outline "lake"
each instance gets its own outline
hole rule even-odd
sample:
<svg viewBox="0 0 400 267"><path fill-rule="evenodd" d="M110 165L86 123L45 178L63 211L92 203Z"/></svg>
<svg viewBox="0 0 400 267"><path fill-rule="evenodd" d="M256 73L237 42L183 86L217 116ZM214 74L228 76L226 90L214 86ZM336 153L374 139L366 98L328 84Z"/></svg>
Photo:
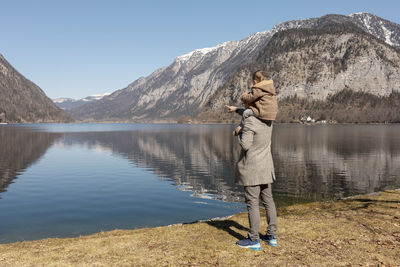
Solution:
<svg viewBox="0 0 400 267"><path fill-rule="evenodd" d="M245 211L242 188L235 185L234 180L239 149L236 137L232 136L233 125L127 124L32 124L28 125L0 125L0 243L56 237L71 237L115 229L128 229L158 226L221 217ZM272 149L277 180L273 186L274 198L278 206L321 200L327 200L400 187L400 125L317 125L275 124Z"/></svg>

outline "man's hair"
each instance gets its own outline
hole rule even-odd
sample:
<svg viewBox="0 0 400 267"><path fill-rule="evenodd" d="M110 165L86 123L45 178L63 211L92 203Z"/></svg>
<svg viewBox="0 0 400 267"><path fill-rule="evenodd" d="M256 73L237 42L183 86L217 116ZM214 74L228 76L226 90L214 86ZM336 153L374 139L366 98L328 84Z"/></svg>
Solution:
<svg viewBox="0 0 400 267"><path fill-rule="evenodd" d="M259 70L253 73L253 80L255 80L259 82L264 81L262 80L267 80L267 76L265 72L263 70Z"/></svg>

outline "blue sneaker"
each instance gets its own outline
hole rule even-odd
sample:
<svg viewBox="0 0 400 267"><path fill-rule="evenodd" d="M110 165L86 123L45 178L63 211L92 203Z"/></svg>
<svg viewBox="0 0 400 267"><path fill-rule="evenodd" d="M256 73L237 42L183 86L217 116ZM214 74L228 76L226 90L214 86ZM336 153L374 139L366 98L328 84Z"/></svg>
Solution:
<svg viewBox="0 0 400 267"><path fill-rule="evenodd" d="M237 245L244 248L248 248L254 250L261 250L261 246L259 240L255 241L250 240L252 239L247 238L245 239L243 239L236 242Z"/></svg>
<svg viewBox="0 0 400 267"><path fill-rule="evenodd" d="M261 240L262 240L268 243L268 245L273 247L277 246L277 240L275 235L264 235L266 236L261 236Z"/></svg>

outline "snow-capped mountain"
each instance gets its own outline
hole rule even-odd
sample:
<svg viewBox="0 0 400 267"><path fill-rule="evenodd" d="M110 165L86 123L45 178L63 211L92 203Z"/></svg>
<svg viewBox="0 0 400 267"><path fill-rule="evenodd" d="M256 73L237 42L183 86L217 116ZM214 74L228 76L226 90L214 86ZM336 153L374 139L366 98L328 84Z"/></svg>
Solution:
<svg viewBox="0 0 400 267"><path fill-rule="evenodd" d="M87 102L99 100L106 96L110 95L112 93L105 93L103 94L97 94L89 96L85 98L81 99L82 101Z"/></svg>
<svg viewBox="0 0 400 267"><path fill-rule="evenodd" d="M69 98L55 98L57 99L52 99L54 103L62 103L70 101L76 101L75 99Z"/></svg>
<svg viewBox="0 0 400 267"><path fill-rule="evenodd" d="M119 90L100 100L72 110L71 113L74 118L81 119L108 120L141 121L158 119L173 120L182 115L196 116L208 103L218 90L231 80L235 78L237 82L234 85L240 88L247 88L249 77L232 77L234 73L242 67L255 62L263 48L268 44L274 34L291 29L298 29L302 28L313 29L322 28L333 24L350 23L355 24L363 30L393 47L400 47L400 25L388 21L368 13L355 13L348 16L340 15L328 15L318 18L290 21L278 24L270 30L256 33L240 41L231 41L209 48L198 49L176 58L171 65L158 69L149 76L140 78L129 85L125 89ZM232 96L232 100L236 99L241 90L237 90Z"/></svg>
<svg viewBox="0 0 400 267"><path fill-rule="evenodd" d="M81 99L65 98L60 98L52 99L55 104L59 107L64 110L68 110L79 107L87 103L100 100L101 99L106 96L110 95L112 93L106 93L102 94L97 94L86 97Z"/></svg>
<svg viewBox="0 0 400 267"><path fill-rule="evenodd" d="M349 15L352 19L353 22L367 32L386 42L388 44L395 47L400 47L400 36L399 25L390 21L389 21L368 13L358 12L360 13L354 13Z"/></svg>
<svg viewBox="0 0 400 267"><path fill-rule="evenodd" d="M400 54L398 50L364 31L352 23L337 23L323 26L319 28L301 28L282 31L274 35L269 42L260 52L259 56L254 62L240 67L222 87L218 88L215 94L210 98L209 102L198 115L198 119L208 121L227 121L232 119L232 115L222 112L224 105L228 103L240 106L239 96L248 90L250 84L246 84L253 71L261 68L271 75L278 93L279 109L277 120L285 122L299 119L303 112L321 117L348 122L397 122L400 118L394 110L400 109L400 77ZM302 99L301 103L296 99Z"/></svg>

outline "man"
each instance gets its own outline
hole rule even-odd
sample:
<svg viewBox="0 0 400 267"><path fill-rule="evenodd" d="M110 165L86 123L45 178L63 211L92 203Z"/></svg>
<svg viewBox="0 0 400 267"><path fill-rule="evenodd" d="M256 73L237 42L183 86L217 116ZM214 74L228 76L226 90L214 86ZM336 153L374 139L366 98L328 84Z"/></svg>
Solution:
<svg viewBox="0 0 400 267"><path fill-rule="evenodd" d="M268 226L266 235L260 238L265 241L271 246L277 246L276 233L276 210L272 195L271 185L275 179L275 175L271 150L271 146L272 126L275 115L268 120L263 120L255 116L249 116L243 122L243 128L238 136L241 147L241 153L237 165L238 173L236 181L239 185L244 185L245 199L248 211L250 229L247 238L239 241L236 244L242 247L258 250L261 248L260 243L259 228L260 224L259 201L260 196L266 211ZM254 88L258 88L260 84L266 83L267 78L263 71L257 71L253 76ZM277 108L276 102L265 108L274 109L269 111L276 114ZM239 111L239 109L231 106L227 106L229 112Z"/></svg>

